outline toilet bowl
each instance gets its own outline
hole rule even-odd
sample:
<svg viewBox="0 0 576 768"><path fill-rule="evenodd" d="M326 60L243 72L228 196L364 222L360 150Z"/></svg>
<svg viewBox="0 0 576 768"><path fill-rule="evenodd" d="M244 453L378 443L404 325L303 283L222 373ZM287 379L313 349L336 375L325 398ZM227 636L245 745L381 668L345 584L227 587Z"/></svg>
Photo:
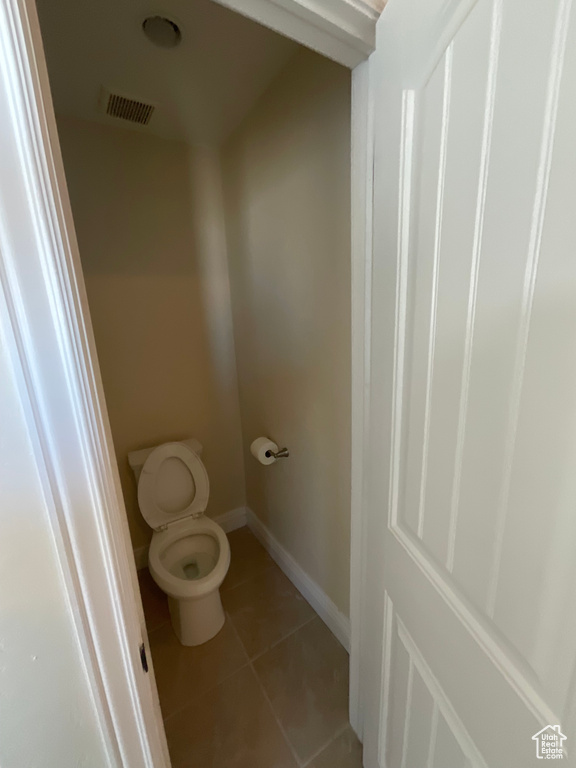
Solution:
<svg viewBox="0 0 576 768"><path fill-rule="evenodd" d="M181 643L188 646L200 645L215 636L223 626L225 620L219 590L230 565L230 549L226 535L222 528L204 515L209 496L209 482L206 470L200 458L202 447L196 440L168 443L155 448L131 453L128 458L138 483L138 503L143 517L154 531L149 551L149 568L153 579L168 597L172 625Z"/></svg>

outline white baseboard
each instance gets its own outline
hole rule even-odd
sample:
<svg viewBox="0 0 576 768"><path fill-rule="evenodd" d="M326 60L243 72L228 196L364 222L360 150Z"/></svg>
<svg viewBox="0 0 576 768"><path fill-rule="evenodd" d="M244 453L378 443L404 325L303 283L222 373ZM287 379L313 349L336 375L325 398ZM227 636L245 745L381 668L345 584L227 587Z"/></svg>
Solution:
<svg viewBox="0 0 576 768"><path fill-rule="evenodd" d="M253 511L247 508L245 513L247 525L289 579L305 598L343 646L349 653L350 647L350 621L337 607L321 588L306 573L302 568L266 527L257 517Z"/></svg>
<svg viewBox="0 0 576 768"><path fill-rule="evenodd" d="M227 533L231 532L246 525L247 521L247 511L246 507L238 507L212 519Z"/></svg>
<svg viewBox="0 0 576 768"><path fill-rule="evenodd" d="M233 531L246 525L246 507L240 507L222 514L212 519L227 533ZM148 566L148 546L143 546L134 549L134 557L136 565L136 569L140 570Z"/></svg>

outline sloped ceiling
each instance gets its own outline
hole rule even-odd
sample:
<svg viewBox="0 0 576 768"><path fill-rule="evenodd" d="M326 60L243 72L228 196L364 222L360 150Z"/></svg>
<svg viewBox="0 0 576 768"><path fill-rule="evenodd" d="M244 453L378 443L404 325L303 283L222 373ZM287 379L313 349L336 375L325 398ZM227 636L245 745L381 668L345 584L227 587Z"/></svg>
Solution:
<svg viewBox="0 0 576 768"><path fill-rule="evenodd" d="M56 114L118 125L196 144L219 143L233 130L298 48L297 44L209 0L161 0L151 3L139 0L37 0L38 9ZM103 115L97 107L102 86L128 97L155 103L156 109L148 127L142 128ZM154 46L141 31L142 20L151 15L165 15L178 23L182 32L182 42L176 49L165 49Z"/></svg>

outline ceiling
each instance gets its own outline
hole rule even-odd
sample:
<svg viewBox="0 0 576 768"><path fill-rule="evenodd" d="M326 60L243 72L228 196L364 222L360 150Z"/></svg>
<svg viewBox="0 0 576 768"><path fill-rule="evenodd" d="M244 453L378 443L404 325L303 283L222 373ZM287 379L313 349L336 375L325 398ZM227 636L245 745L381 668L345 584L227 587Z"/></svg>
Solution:
<svg viewBox="0 0 576 768"><path fill-rule="evenodd" d="M160 0L151 4L148 0L37 0L38 9L56 114L117 125L195 144L219 143L233 130L298 48L297 44L209 0ZM148 126L144 128L102 114L98 105L102 86L127 97L156 104L156 108ZM182 42L178 47L170 49L156 47L145 36L141 27L143 20L149 15L164 15L175 21L182 31Z"/></svg>

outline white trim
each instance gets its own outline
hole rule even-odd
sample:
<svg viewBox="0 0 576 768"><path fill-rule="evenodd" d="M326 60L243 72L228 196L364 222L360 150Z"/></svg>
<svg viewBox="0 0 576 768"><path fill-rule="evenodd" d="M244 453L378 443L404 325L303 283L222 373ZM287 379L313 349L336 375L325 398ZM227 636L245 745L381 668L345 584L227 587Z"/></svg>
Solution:
<svg viewBox="0 0 576 768"><path fill-rule="evenodd" d="M259 519L251 509L247 508L246 513L247 525L289 579L310 604L319 616L347 651L350 649L350 624L349 620L310 576L303 569L292 556L278 541L269 530Z"/></svg>
<svg viewBox="0 0 576 768"><path fill-rule="evenodd" d="M0 100L3 117L0 158L3 171L0 186L0 283L5 300L12 366L22 383L20 393L81 650L91 685L109 767L120 768L167 768L170 764L153 675L142 670L139 647L145 635L135 570L129 556L127 523L98 371L92 362L96 358L55 123L35 4L30 0L1 0L0 5Z"/></svg>
<svg viewBox="0 0 576 768"><path fill-rule="evenodd" d="M375 26L380 12L363 0L214 0L219 4L231 9L294 40L351 69L367 59L375 47Z"/></svg>
<svg viewBox="0 0 576 768"><path fill-rule="evenodd" d="M243 506L229 511L213 518L214 521L227 533L231 532L247 525L247 509Z"/></svg>
<svg viewBox="0 0 576 768"><path fill-rule="evenodd" d="M411 699L413 680L413 670L416 669L422 681L428 690L433 703L433 707L441 713L454 738L459 745L463 754L467 759L466 764L475 768L489 768L484 759L445 692L421 653L418 647L400 619L396 614L394 618L396 626L396 635L403 646L409 658L409 673L404 733L403 761L401 766L405 766L406 750L410 727L410 720L413 710L411 706ZM436 731L431 729L428 755L433 757Z"/></svg>
<svg viewBox="0 0 576 768"><path fill-rule="evenodd" d="M227 533L231 532L247 525L246 507L242 506L228 511L211 519L216 523ZM137 571L148 567L148 557L149 545L145 545L134 549L134 557Z"/></svg>
<svg viewBox="0 0 576 768"><path fill-rule="evenodd" d="M391 533L397 540L455 615L483 651L486 656L507 682L537 721L552 722L562 719L559 712L555 712L538 692L539 682L534 672L522 668L515 659L514 649L498 640L491 630L491 626L472 604L448 582L443 574L423 549L421 541L414 539L413 535L398 525L391 527Z"/></svg>
<svg viewBox="0 0 576 768"><path fill-rule="evenodd" d="M392 648L394 607L387 591L384 591L383 638L380 678L382 682L378 707L378 720L380 724L377 743L378 765L386 768L386 748L391 709L390 705Z"/></svg>
<svg viewBox="0 0 576 768"><path fill-rule="evenodd" d="M366 597L365 577L366 549L364 518L366 509L364 500L365 482L364 460L368 431L367 419L369 415L371 284L372 244L373 125L373 92L370 86L370 63L364 62L355 69L352 75L351 184L351 380L351 523L350 608L351 638L349 717L352 726L361 741L363 733L363 702L361 697L364 653L362 631Z"/></svg>

